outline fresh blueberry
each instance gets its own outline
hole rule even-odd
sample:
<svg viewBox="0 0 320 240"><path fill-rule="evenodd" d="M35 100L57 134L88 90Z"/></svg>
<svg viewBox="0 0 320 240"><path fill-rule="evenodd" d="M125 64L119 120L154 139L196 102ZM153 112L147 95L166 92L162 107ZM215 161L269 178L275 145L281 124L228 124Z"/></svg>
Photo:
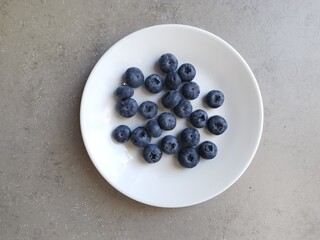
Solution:
<svg viewBox="0 0 320 240"><path fill-rule="evenodd" d="M120 99L129 98L133 96L134 92L134 91L131 87L127 86L121 86L116 89L116 96Z"/></svg>
<svg viewBox="0 0 320 240"><path fill-rule="evenodd" d="M138 105L136 101L134 99L130 98L126 98L121 100L120 101L118 106L119 114L124 117L129 118L135 115L138 110Z"/></svg>
<svg viewBox="0 0 320 240"><path fill-rule="evenodd" d="M120 143L123 143L129 140L130 139L131 131L129 127L125 125L121 125L117 127L113 132L113 136L116 141Z"/></svg>
<svg viewBox="0 0 320 240"><path fill-rule="evenodd" d="M163 112L165 113L161 113L158 118L158 123L160 127L164 130L171 130L175 128L176 126L176 118L172 114L168 112Z"/></svg>
<svg viewBox="0 0 320 240"><path fill-rule="evenodd" d="M224 95L221 91L217 90L213 90L209 92L208 93L205 98L205 100L208 106L212 108L217 108L221 106L224 102Z"/></svg>
<svg viewBox="0 0 320 240"><path fill-rule="evenodd" d="M147 129L143 127L138 127L132 131L131 136L130 138L133 144L138 147L144 147L148 145L151 141L151 138L147 131Z"/></svg>
<svg viewBox="0 0 320 240"><path fill-rule="evenodd" d="M159 60L160 69L165 73L167 73L172 72L176 70L178 66L178 61L176 57L172 54L170 53L166 53L161 56Z"/></svg>
<svg viewBox="0 0 320 240"><path fill-rule="evenodd" d="M204 159L212 159L217 155L217 151L218 151L217 147L213 142L209 141L203 141L199 146L197 150L199 155Z"/></svg>
<svg viewBox="0 0 320 240"><path fill-rule="evenodd" d="M185 99L181 99L177 106L175 107L174 108L174 112L177 116L181 118L185 118L189 117L192 112L193 108L191 102Z"/></svg>
<svg viewBox="0 0 320 240"><path fill-rule="evenodd" d="M139 107L139 111L144 118L149 119L150 119L156 116L158 111L158 107L157 106L154 102L149 101L145 101L141 103Z"/></svg>
<svg viewBox="0 0 320 240"><path fill-rule="evenodd" d="M174 90L170 90L164 95L163 96L161 100L162 103L165 108L169 108L169 109L173 108L180 102L181 98L181 93L180 95L179 91Z"/></svg>
<svg viewBox="0 0 320 240"><path fill-rule="evenodd" d="M191 100L195 99L199 96L200 92L200 88L198 84L194 82L188 82L183 85L181 91L182 95L187 99Z"/></svg>
<svg viewBox="0 0 320 240"><path fill-rule="evenodd" d="M151 136L155 138L160 137L162 133L162 129L160 127L158 123L155 119L152 119L148 121L146 125L146 128L148 132Z"/></svg>
<svg viewBox="0 0 320 240"><path fill-rule="evenodd" d="M212 134L219 135L225 132L225 131L228 127L228 125L225 119L222 117L218 115L217 115L210 117L207 122L207 127L208 129Z"/></svg>
<svg viewBox="0 0 320 240"><path fill-rule="evenodd" d="M145 87L149 92L154 93L158 93L163 90L164 86L164 82L162 77L160 75L156 74L151 74L151 75L147 77L144 84L145 84Z"/></svg>
<svg viewBox="0 0 320 240"><path fill-rule="evenodd" d="M197 129L193 128L186 128L181 132L180 136L181 144L184 146L195 146L199 143L200 139L200 135Z"/></svg>
<svg viewBox="0 0 320 240"><path fill-rule="evenodd" d="M142 86L144 81L144 76L142 72L139 68L133 67L131 67L126 70L124 78L126 83L130 86L130 87L135 88Z"/></svg>
<svg viewBox="0 0 320 240"><path fill-rule="evenodd" d="M199 162L200 157L199 156L195 148L191 147L185 147L180 150L178 154L178 160L181 166L188 168L192 168L196 166Z"/></svg>
<svg viewBox="0 0 320 240"><path fill-rule="evenodd" d="M196 71L193 65L188 63L185 63L180 66L178 70L178 73L180 77L183 82L189 82L193 80L196 74Z"/></svg>
<svg viewBox="0 0 320 240"><path fill-rule="evenodd" d="M170 72L166 75L165 82L165 86L170 90L176 90L180 87L181 83L181 79L178 73L176 72Z"/></svg>
<svg viewBox="0 0 320 240"><path fill-rule="evenodd" d="M146 146L143 151L143 156L146 162L150 163L154 163L158 162L161 158L162 156L162 152L159 146L155 144L150 144Z"/></svg>
<svg viewBox="0 0 320 240"><path fill-rule="evenodd" d="M208 119L208 115L204 110L198 109L191 113L190 118L189 118L192 125L197 128L201 128L205 127Z"/></svg>
<svg viewBox="0 0 320 240"><path fill-rule="evenodd" d="M176 154L178 152L180 145L178 139L174 136L170 135L166 135L161 141L161 147L162 151L166 153L167 154Z"/></svg>

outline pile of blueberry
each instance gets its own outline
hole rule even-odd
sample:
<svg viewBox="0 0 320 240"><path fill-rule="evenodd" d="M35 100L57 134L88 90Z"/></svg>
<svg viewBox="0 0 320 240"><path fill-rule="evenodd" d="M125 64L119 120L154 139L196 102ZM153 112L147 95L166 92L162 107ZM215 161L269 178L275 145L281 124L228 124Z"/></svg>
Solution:
<svg viewBox="0 0 320 240"><path fill-rule="evenodd" d="M141 70L135 67L127 69L124 76L125 84L116 89L116 95L119 100L117 110L122 117L129 118L134 116L139 111L142 116L148 120L144 127L140 126L132 131L127 125L119 125L113 132L113 136L116 141L123 143L130 139L135 146L143 148L143 157L147 163L156 163L162 158L162 152L169 154L178 154L178 160L182 167L191 168L196 166L201 158L206 159L211 159L215 157L217 153L217 147L212 141L205 141L200 144L200 134L196 128L202 128L206 127L213 135L221 135L228 127L226 120L222 117L218 115L209 117L205 110L199 109L194 111L190 100L196 99L200 93L200 88L198 84L192 81L195 77L196 71L193 65L188 63L182 64L178 69L178 60L173 54L167 53L160 56L159 63L160 68L166 75L164 79L158 74L152 74L145 79ZM176 127L176 117L170 112L163 112L156 118L158 111L158 107L156 103L149 101L144 101L139 105L132 97L134 93L133 88L137 88L143 85L150 92L156 94L160 92L166 87L169 90L161 97L161 102L164 107L172 110L175 115L180 118L188 118L193 127L185 128L180 134L179 138L172 135L167 135L162 138L160 146L156 144L151 144L151 138L157 138L161 136L163 131L170 131ZM217 90L211 90L205 97L205 101L208 106L212 108L218 108L224 103L224 97L223 93Z"/></svg>

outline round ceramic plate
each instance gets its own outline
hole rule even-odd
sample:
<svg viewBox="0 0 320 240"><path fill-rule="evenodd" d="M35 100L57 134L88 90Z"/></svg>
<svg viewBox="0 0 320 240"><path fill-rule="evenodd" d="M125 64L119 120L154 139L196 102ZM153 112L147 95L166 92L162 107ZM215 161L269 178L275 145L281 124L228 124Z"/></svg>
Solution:
<svg viewBox="0 0 320 240"><path fill-rule="evenodd" d="M109 183L118 190L129 197L145 204L162 207L182 207L197 204L213 198L231 186L243 173L250 163L257 149L261 137L263 122L263 108L261 96L255 77L249 67L239 53L223 40L211 33L194 27L170 24L149 27L130 34L118 42L106 52L93 69L86 84L82 97L80 117L82 134L86 148L92 161L98 170ZM147 164L142 157L142 149L133 146L130 141L124 144L119 144L112 139L112 132L120 124L128 125L132 129L144 125L146 121L138 114L128 119L119 116L116 110L117 100L114 95L115 89L123 83L122 77L127 68L134 66L140 68L146 77L153 73L159 73L163 75L158 68L157 62L161 55L169 52L176 56L180 64L189 62L195 66L197 74L194 80L200 85L201 92L199 98L192 101L193 109L205 109L209 116L220 114L227 120L229 126L226 132L219 136L212 135L205 129L199 129L201 136L201 141L210 140L218 146L218 154L213 160L201 160L195 168L187 169L180 166L176 156L163 154L162 159L156 164ZM206 93L216 88L225 94L225 102L219 109L208 108L202 101ZM159 100L164 93L150 94L142 87L136 89L133 98L137 99L138 104L147 99L158 103L160 112L164 111ZM176 128L171 131L165 131L160 138L152 139L152 143L159 143L162 137L169 134L176 135L189 124L186 119L178 119Z"/></svg>

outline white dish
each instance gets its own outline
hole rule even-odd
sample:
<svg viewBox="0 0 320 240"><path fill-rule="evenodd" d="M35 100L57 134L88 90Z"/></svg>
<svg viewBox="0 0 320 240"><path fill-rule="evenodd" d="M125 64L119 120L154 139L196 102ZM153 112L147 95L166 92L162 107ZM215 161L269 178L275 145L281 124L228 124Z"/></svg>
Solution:
<svg viewBox="0 0 320 240"><path fill-rule="evenodd" d="M216 196L232 185L243 173L249 165L258 147L262 131L263 121L263 107L261 95L255 78L249 67L239 53L223 40L209 32L191 26L170 24L149 27L130 34L118 42L107 51L98 62L89 77L83 93L80 112L81 130L86 148L91 159L98 170L111 185L127 196L145 204L162 207L181 207L188 206L203 202ZM136 148L129 142L125 144L118 144L112 139L111 134L115 127L121 124L126 124L132 129L145 123L142 118L138 116L128 119L121 118L115 110L116 100L114 96L115 89L122 84L122 76L126 69L132 66L140 67L146 77L151 74L158 71L156 63L160 56L167 52L173 53L179 59L179 65L186 62L192 63L197 71L196 82L200 85L201 91L200 97L192 102L194 110L200 108L205 109L210 116L218 114L226 118L229 126L226 132L219 136L214 136L204 129L200 129L201 141L211 139L218 147L218 153L215 159L209 160L203 160L193 169L182 168L177 161L176 157L164 154L161 160L154 164L148 164L142 159L141 149ZM211 109L204 106L201 99L208 91L214 89L221 90L225 96L224 105L217 109ZM157 102L163 93L154 95L149 94L141 87L135 90L134 98L140 103L147 98ZM177 128L162 135L177 134L186 124L186 120L178 119ZM158 142L162 137L151 141Z"/></svg>

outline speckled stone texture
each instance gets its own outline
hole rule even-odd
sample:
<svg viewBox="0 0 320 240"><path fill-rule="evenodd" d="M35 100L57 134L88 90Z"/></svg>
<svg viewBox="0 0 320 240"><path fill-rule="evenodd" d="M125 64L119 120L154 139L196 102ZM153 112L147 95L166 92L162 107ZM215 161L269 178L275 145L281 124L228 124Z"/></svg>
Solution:
<svg viewBox="0 0 320 240"><path fill-rule="evenodd" d="M144 240L183 239L187 240L226 239L319 240L320 236L320 109L319 103L320 79L320 0L303 1L254 1L174 1L60 0L55 1L43 0L0 0L0 215L0 239L47 239L107 239L112 240L135 239ZM183 23L203 28L223 38L239 51L251 67L260 85L265 107L264 132L259 149L252 163L240 180L224 193L209 201L192 207L177 209L161 209L140 204L124 196L108 184L95 169L85 150L79 129L79 109L81 96L86 79L97 61L107 49L124 36L143 27L162 23Z"/></svg>

